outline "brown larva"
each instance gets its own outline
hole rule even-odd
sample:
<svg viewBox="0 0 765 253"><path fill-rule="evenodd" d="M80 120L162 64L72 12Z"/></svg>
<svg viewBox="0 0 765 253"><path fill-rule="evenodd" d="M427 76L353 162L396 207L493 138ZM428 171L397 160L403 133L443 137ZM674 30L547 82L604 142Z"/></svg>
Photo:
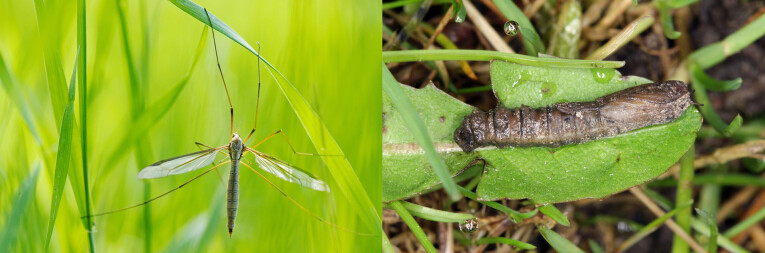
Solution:
<svg viewBox="0 0 765 253"><path fill-rule="evenodd" d="M554 147L575 143L583 143L594 139L612 136L648 126L669 123L680 117L691 103L689 88L682 81L667 81L664 82L644 84L601 97L592 102L557 103L545 108L532 108L524 106L520 108L510 109L500 106L488 112L476 111L466 117L454 134L455 141L466 153L479 147L493 145L498 147L515 146L541 146Z"/></svg>

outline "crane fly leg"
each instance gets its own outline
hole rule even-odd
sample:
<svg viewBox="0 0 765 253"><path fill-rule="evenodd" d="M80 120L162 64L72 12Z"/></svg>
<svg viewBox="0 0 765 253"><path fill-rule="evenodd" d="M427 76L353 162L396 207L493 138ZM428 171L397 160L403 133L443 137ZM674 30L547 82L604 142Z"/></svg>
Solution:
<svg viewBox="0 0 765 253"><path fill-rule="evenodd" d="M320 217L309 210L305 207L300 204L283 190L277 186L269 180L259 172L246 163L241 162L244 166L248 168L255 173L260 177L266 181L266 182L277 190L284 196L304 212L323 223L335 228L348 232L363 236L374 236L374 234L364 233L345 228L330 222Z"/></svg>
<svg viewBox="0 0 765 253"><path fill-rule="evenodd" d="M196 146L201 150L203 150L202 146L203 147L205 147L209 149L211 149L213 148L205 144L199 142L195 142ZM222 176L219 171L220 170L215 169L215 171L218 177L220 183L223 184ZM216 166L215 161L213 161L213 166ZM228 154L224 153L225 154L228 156ZM223 161L222 159L221 161Z"/></svg>
<svg viewBox="0 0 765 253"><path fill-rule="evenodd" d="M177 187L170 190L155 197L141 203L123 208L118 209L105 212L91 215L92 216L83 216L80 218L95 217L118 212L126 210L144 205L169 194L179 189L193 181L225 164L231 162L229 161L222 163L215 166L198 175L187 181Z"/></svg>
<svg viewBox="0 0 765 253"><path fill-rule="evenodd" d="M284 138L286 142L289 146L293 153L298 155L315 156L313 155L321 156L323 155L321 155L310 153L297 152L290 142L284 131L280 129L281 130L276 131L253 146L250 148L254 148L257 147L266 141L279 134L281 134Z"/></svg>

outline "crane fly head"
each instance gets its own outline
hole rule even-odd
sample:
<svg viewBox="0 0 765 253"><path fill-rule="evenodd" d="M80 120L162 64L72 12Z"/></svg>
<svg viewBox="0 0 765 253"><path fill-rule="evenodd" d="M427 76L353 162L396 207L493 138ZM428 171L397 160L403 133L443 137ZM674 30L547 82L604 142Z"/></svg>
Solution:
<svg viewBox="0 0 765 253"><path fill-rule="evenodd" d="M234 159L238 160L242 156L242 152L244 148L244 145L242 140L238 134L234 133L232 136L232 139L229 145L229 149L230 153L232 159Z"/></svg>

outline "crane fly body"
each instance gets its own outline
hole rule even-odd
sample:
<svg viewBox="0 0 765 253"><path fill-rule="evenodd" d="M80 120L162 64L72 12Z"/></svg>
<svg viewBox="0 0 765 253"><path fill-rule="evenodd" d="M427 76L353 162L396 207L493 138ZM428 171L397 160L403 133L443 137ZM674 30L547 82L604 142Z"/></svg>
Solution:
<svg viewBox="0 0 765 253"><path fill-rule="evenodd" d="M177 187L165 193L139 204L116 210L94 215L97 216L120 211L143 205L179 189L192 181L213 170L225 164L230 162L230 169L227 187L227 224L229 235L232 234L237 213L239 198L239 169L240 164L245 166L257 174L291 201L302 209L321 221L334 226L334 224L328 223L306 209L288 195L242 159L248 153L252 153L258 168L283 180L319 191L329 192L329 188L325 183L309 173L287 163L262 152L252 149L280 133L295 154L312 155L305 153L298 153L292 146L283 131L279 130L260 141L252 147L247 147L245 144L255 131L257 126L257 118L260 90L260 57L258 61L258 95L256 104L255 125L247 137L243 140L237 133L233 133L233 108L217 55L217 45L215 45L216 60L228 101L230 107L231 125L231 139L229 144L159 161L144 168L136 175L140 179L146 179L163 177L185 173L205 167L213 163L217 154L221 152L228 151L229 160L214 166ZM209 26L214 28L211 20ZM213 41L215 44L215 37L213 32ZM209 21L209 14L205 8Z"/></svg>
<svg viewBox="0 0 765 253"><path fill-rule="evenodd" d="M126 210L147 204L179 189L193 181L225 164L230 162L230 169L227 187L227 226L230 237L232 234L237 213L239 198L239 169L241 164L255 173L303 211L321 222L341 230L364 236L374 236L374 234L362 233L333 224L313 213L300 204L243 159L248 153L252 154L259 169L288 182L318 191L329 192L330 190L326 183L318 179L313 175L286 162L254 149L276 135L282 135L294 154L301 155L321 155L297 152L289 141L286 134L281 130L276 131L250 147L246 146L247 141L252 137L257 128L260 88L260 57L258 61L258 90L255 111L255 124L246 138L242 139L238 134L233 132L233 123L234 111L218 57L214 30L212 36L215 49L216 60L230 108L231 124L230 133L231 139L229 144L213 148L200 143L196 144L207 147L207 149L163 160L154 163L142 169L136 176L140 179L157 178L186 173L205 167L213 163L218 153L223 153L231 159L217 164L178 186L166 192L140 203L123 208L82 217L82 218L100 216ZM209 26L215 28L206 9L204 10L208 17ZM260 45L258 43L258 55L260 56ZM327 156L343 156L341 155L323 155Z"/></svg>
<svg viewBox="0 0 765 253"><path fill-rule="evenodd" d="M239 165L243 164L254 171L253 167L241 160L246 153L252 153L259 168L273 175L286 181L319 191L330 192L326 184L309 173L299 169L281 160L246 146L238 134L234 133L228 145L208 149L160 161L150 165L141 170L137 176L140 179L156 178L185 173L208 166L212 163L219 152L226 150L230 160L215 166L194 178L193 180L213 170L226 163L230 163L230 169L227 190L227 212L228 220L227 225L230 236L233 231L238 207L239 197ZM264 141L281 132L280 131L268 137ZM183 187L190 180L177 188Z"/></svg>

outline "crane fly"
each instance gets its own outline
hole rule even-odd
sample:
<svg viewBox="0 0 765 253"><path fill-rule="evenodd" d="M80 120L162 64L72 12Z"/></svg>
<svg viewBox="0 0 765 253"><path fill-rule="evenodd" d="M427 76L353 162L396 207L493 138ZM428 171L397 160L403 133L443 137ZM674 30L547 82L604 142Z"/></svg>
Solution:
<svg viewBox="0 0 765 253"><path fill-rule="evenodd" d="M315 155L313 154L296 152L282 130L277 131L251 147L244 145L256 130L257 123L260 88L260 56L258 60L258 91L255 116L255 125L247 137L243 140L238 134L233 132L233 108L219 61L213 28L212 34L215 50L216 60L230 106L231 124L230 135L232 140L226 145L213 148L200 143L196 144L208 147L207 149L159 161L144 168L136 175L140 179L157 178L186 173L205 167L213 163L217 154L223 153L231 159L218 164L169 191L136 205L97 214L91 216L99 216L125 210L147 204L178 189L225 164L230 163L230 170L227 188L227 224L229 236L232 234L237 213L239 198L239 166L243 165L257 174L305 212L324 223L343 230L359 234L358 232L352 231L328 222L314 214L298 203L254 168L242 159L247 153L251 153L255 158L255 162L260 169L283 180L318 191L329 192L330 190L326 183L318 179L310 173L291 165L286 162L254 149L256 147L275 136L281 134L294 153L302 155ZM207 10L205 9L209 22L209 26L214 28ZM260 54L258 42L258 56Z"/></svg>

